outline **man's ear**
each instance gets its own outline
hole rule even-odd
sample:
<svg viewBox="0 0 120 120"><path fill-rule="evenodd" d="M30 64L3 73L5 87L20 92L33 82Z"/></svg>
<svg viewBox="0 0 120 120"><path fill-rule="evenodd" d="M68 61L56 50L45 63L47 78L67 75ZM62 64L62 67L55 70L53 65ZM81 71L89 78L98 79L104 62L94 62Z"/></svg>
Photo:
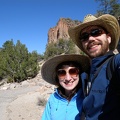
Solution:
<svg viewBox="0 0 120 120"><path fill-rule="evenodd" d="M110 45L111 42L111 35L109 34L107 34L107 38Z"/></svg>

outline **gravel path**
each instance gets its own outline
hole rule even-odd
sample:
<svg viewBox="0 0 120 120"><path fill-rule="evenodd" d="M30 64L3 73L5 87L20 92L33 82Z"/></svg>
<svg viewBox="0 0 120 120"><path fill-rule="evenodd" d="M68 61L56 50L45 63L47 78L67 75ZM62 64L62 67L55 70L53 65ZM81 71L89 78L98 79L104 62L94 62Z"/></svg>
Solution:
<svg viewBox="0 0 120 120"><path fill-rule="evenodd" d="M5 90L0 90L0 120L40 120L40 116L42 112L41 107L37 104L38 100L39 96L40 98L40 94L39 90L40 86L26 86L28 87L23 87L10 90L11 89Z"/></svg>

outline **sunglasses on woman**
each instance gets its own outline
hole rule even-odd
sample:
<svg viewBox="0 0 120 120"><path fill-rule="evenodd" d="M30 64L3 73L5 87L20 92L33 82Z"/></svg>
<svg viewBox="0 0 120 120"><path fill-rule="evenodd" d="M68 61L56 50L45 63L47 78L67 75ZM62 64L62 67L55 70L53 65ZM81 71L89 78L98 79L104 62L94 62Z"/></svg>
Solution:
<svg viewBox="0 0 120 120"><path fill-rule="evenodd" d="M83 43L83 41L87 41L88 40L90 36L96 37L101 35L101 34L106 32L102 29L98 28L94 29L92 29L89 33L85 32L84 32L80 35L80 39Z"/></svg>
<svg viewBox="0 0 120 120"><path fill-rule="evenodd" d="M79 73L79 69L77 68L71 68L67 71L63 69L59 69L57 72L58 77L61 78L65 78L65 77L68 72L71 77L76 77Z"/></svg>

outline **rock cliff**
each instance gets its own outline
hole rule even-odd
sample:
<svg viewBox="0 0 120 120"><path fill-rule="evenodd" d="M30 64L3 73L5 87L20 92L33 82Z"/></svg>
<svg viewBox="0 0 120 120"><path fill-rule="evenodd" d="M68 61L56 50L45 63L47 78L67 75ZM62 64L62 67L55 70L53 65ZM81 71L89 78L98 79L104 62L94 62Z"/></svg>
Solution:
<svg viewBox="0 0 120 120"><path fill-rule="evenodd" d="M48 34L48 44L52 42L56 42L60 39L68 40L70 38L68 34L68 28L76 25L78 25L82 22L76 20L72 20L68 18L60 18L56 26L52 28L49 29Z"/></svg>

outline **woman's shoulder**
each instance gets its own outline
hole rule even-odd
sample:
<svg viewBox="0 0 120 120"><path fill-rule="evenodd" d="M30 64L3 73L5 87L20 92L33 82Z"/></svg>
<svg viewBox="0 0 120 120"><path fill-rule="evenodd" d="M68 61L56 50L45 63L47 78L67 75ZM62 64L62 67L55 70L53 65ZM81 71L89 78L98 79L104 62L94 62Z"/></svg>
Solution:
<svg viewBox="0 0 120 120"><path fill-rule="evenodd" d="M57 89L52 93L51 94L50 93L49 100L58 99L59 95Z"/></svg>

